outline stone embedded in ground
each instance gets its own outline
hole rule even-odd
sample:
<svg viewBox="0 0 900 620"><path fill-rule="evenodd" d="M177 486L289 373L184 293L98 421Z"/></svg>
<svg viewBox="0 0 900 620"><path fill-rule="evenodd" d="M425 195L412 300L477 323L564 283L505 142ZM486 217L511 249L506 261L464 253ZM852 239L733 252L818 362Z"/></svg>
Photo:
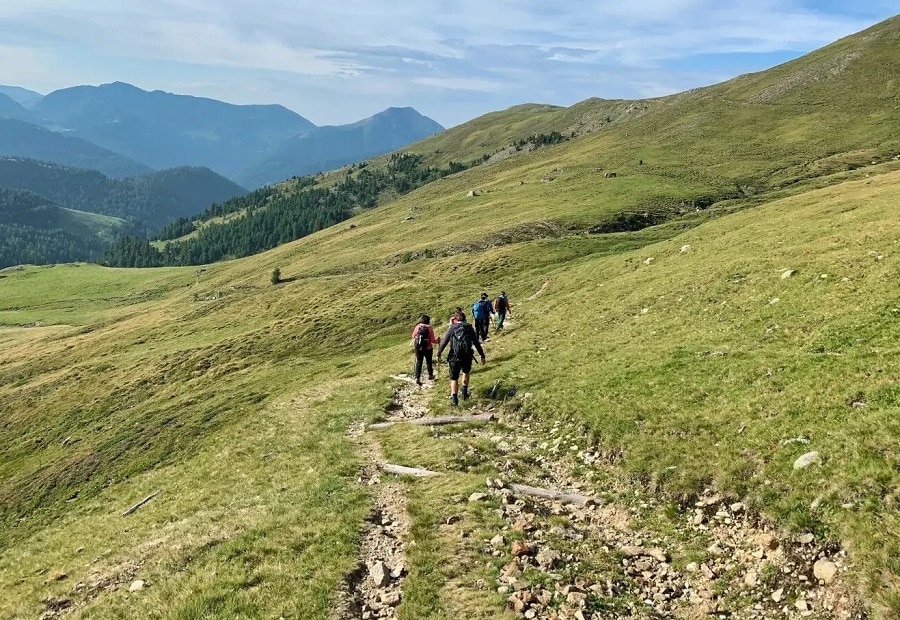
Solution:
<svg viewBox="0 0 900 620"><path fill-rule="evenodd" d="M829 560L821 559L816 561L813 567L813 572L815 577L826 584L830 584L834 582L837 574L837 565Z"/></svg>
<svg viewBox="0 0 900 620"><path fill-rule="evenodd" d="M773 550L777 548L779 544L778 540L776 536L770 533L766 532L759 535L757 539L759 543L761 548L765 550Z"/></svg>
<svg viewBox="0 0 900 620"><path fill-rule="evenodd" d="M515 594L509 596L507 600L509 609L517 613L522 613L525 611L526 607L525 603Z"/></svg>
<svg viewBox="0 0 900 620"><path fill-rule="evenodd" d="M529 554L530 550L528 544L521 540L517 540L512 543L511 550L512 556L519 557L524 556Z"/></svg>
<svg viewBox="0 0 900 620"><path fill-rule="evenodd" d="M781 277L782 279L786 279L791 277L796 273L795 270L791 269L787 269L782 273Z"/></svg>
<svg viewBox="0 0 900 620"><path fill-rule="evenodd" d="M468 501L471 502L476 502L481 501L487 498L489 496L485 493L479 492L474 492L469 496Z"/></svg>
<svg viewBox="0 0 900 620"><path fill-rule="evenodd" d="M134 580L129 587L129 592L137 592L142 590L146 586L145 581L141 580Z"/></svg>
<svg viewBox="0 0 900 620"><path fill-rule="evenodd" d="M398 579L403 576L406 571L405 567L402 562L398 562L391 570L390 575L392 579Z"/></svg>
<svg viewBox="0 0 900 620"><path fill-rule="evenodd" d="M377 561L369 568L369 575L372 582L375 587L383 587L389 584L390 579L389 572L383 561Z"/></svg>
<svg viewBox="0 0 900 620"><path fill-rule="evenodd" d="M539 551L536 556L536 561L541 568L547 570L557 567L561 561L561 557L559 553L550 549L544 548Z"/></svg>
<svg viewBox="0 0 900 620"><path fill-rule="evenodd" d="M67 579L68 577L67 573L63 572L58 572L51 575L50 578L51 581L61 581Z"/></svg>
<svg viewBox="0 0 900 620"><path fill-rule="evenodd" d="M820 462L821 458L819 452L813 451L805 454L797 458L794 463L793 468L795 470L803 469L815 463Z"/></svg>
<svg viewBox="0 0 900 620"><path fill-rule="evenodd" d="M776 604L782 601L784 597L784 588L779 588L771 593L771 598Z"/></svg>
<svg viewBox="0 0 900 620"><path fill-rule="evenodd" d="M816 537L811 533L803 533L798 536L797 539L798 543L806 545L812 543Z"/></svg>
<svg viewBox="0 0 900 620"><path fill-rule="evenodd" d="M752 587L756 585L758 581L758 575L756 571L751 569L746 572L744 576L744 582L747 586Z"/></svg>
<svg viewBox="0 0 900 620"><path fill-rule="evenodd" d="M389 592L381 592L379 595L379 601L384 605L392 607L399 605L401 598L400 592L394 591Z"/></svg>
<svg viewBox="0 0 900 620"><path fill-rule="evenodd" d="M490 540L490 544L492 548L497 549L503 548L506 544L506 540L500 533Z"/></svg>

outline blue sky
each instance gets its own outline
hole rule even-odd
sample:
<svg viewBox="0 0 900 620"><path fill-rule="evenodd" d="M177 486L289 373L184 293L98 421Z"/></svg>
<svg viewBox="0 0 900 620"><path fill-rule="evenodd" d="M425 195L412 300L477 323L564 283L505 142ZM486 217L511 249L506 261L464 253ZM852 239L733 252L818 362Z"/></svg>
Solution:
<svg viewBox="0 0 900 620"><path fill-rule="evenodd" d="M334 0L327 2L291 0L1 0L0 5L0 82L45 92L73 85L125 81L144 88L211 97L235 103L281 103L320 125L354 122L390 106L412 106L448 127L487 112L527 102L569 105L589 97L638 98L670 94L774 66L895 15L896 1L728 0L618 0L613 2L570 0L444 0L400 3L395 0Z"/></svg>

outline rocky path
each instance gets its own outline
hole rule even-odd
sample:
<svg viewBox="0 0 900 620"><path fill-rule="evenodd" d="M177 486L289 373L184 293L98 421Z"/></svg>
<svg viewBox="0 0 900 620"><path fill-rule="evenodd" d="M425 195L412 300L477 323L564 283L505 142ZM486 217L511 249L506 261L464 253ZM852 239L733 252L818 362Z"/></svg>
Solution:
<svg viewBox="0 0 900 620"><path fill-rule="evenodd" d="M690 510L663 504L643 491L606 475L616 456L584 443L585 432L558 422L550 426L505 415L497 427L466 428L443 436L467 442L467 453L476 463L480 445L501 476L487 479L485 492L473 495L469 500L495 502L503 524L494 537L483 541L483 555L508 561L498 573L495 586L518 616L529 619L672 618L865 618L865 612L855 603L845 578L850 565L846 552L833 541L820 540L810 532L791 535L780 532L741 502L707 489ZM552 501L517 494L513 482L543 486L597 498L583 503Z"/></svg>
<svg viewBox="0 0 900 620"><path fill-rule="evenodd" d="M350 435L359 445L366 459L366 463L357 481L360 485L379 486L373 508L361 534L359 563L356 569L346 576L336 615L339 620L367 620L396 618L396 608L402 600L402 585L407 572L407 564L404 550L408 541L409 521L406 511L407 502L402 484L398 482L382 482L381 466L385 461L380 447L371 434L366 434L364 424L351 429ZM422 417L428 411L424 401L424 391L405 375L392 377L405 385L396 392L387 412L389 421L402 421Z"/></svg>
<svg viewBox="0 0 900 620"><path fill-rule="evenodd" d="M457 441L464 447L464 459L449 466L444 475L490 466L497 474L486 479L484 490L473 493L467 501L489 503L498 517L493 535L481 541L481 558L498 566L493 586L516 616L527 619L576 620L616 618L859 619L867 617L853 597L847 579L851 561L839 545L806 532L790 535L777 530L742 502L707 489L691 508L664 503L614 472L617 455L586 443L584 430L558 422L552 425L520 418L513 407L504 407L501 401L517 398L515 389L494 388L495 399L465 410L469 415L490 413L499 417L499 424L446 427L432 434L432 441ZM340 618L393 618L401 597L407 563L403 552L409 531L402 485L398 483L382 484L380 468L384 461L375 439L361 427L353 433L367 454L368 466L358 482L380 486L373 513L363 534L359 569L347 578L347 590ZM397 376L402 383L387 411L390 422L407 421L428 416L427 389L416 386L407 376ZM587 501L536 498L517 483L580 495Z"/></svg>

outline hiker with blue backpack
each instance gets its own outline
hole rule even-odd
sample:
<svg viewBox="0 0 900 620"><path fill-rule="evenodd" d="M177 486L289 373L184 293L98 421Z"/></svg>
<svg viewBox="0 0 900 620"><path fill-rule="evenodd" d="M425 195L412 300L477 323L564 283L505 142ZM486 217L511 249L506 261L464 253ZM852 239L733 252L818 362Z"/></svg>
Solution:
<svg viewBox="0 0 900 620"><path fill-rule="evenodd" d="M413 344L415 352L415 363L414 376L417 385L422 386L421 376L423 361L427 364L428 378L431 382L435 380L433 365L433 345L438 344L438 341L430 324L430 317L427 315L422 315L420 321L414 328L412 334Z"/></svg>
<svg viewBox="0 0 900 620"><path fill-rule="evenodd" d="M503 329L504 322L507 314L511 314L511 307L506 293L504 290L494 301L494 311L497 316L497 324L496 328L498 331Z"/></svg>
<svg viewBox="0 0 900 620"><path fill-rule="evenodd" d="M472 312L475 323L475 330L479 339L483 342L489 340L489 327L491 317L494 313L493 305L487 293L485 292L481 294L481 298L472 305Z"/></svg>
<svg viewBox="0 0 900 620"><path fill-rule="evenodd" d="M481 364L485 365L485 355L474 328L466 322L465 314L458 310L454 315L454 319L441 341L438 351L438 361L440 362L443 351L450 344L450 350L447 360L449 368L451 383L451 392L450 396L451 406L458 406L459 400L459 379L462 374L462 396L464 400L470 398L469 383L474 356L473 347L480 354Z"/></svg>

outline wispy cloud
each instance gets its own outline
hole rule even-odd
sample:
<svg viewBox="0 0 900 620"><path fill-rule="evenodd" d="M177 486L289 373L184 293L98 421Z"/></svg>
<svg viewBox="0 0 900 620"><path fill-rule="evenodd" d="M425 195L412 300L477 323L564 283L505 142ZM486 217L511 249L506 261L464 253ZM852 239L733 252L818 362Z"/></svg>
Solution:
<svg viewBox="0 0 900 620"><path fill-rule="evenodd" d="M682 90L745 71L762 69L774 53L793 57L889 17L896 9L885 0L855 2L792 0L644 0L640 2L604 2L572 0L554 4L541 0L458 0L452 3L398 3L391 0L347 0L325 3L308 0L112 0L3 0L0 6L0 81L47 89L71 85L74 81L99 82L117 78L143 87L176 90L195 84L193 93L239 102L281 102L318 122L348 122L393 105L413 105L444 123L456 123L472 114L527 101L567 104L589 96L640 97ZM730 73L718 62L714 70L704 63L714 56L728 57Z"/></svg>

